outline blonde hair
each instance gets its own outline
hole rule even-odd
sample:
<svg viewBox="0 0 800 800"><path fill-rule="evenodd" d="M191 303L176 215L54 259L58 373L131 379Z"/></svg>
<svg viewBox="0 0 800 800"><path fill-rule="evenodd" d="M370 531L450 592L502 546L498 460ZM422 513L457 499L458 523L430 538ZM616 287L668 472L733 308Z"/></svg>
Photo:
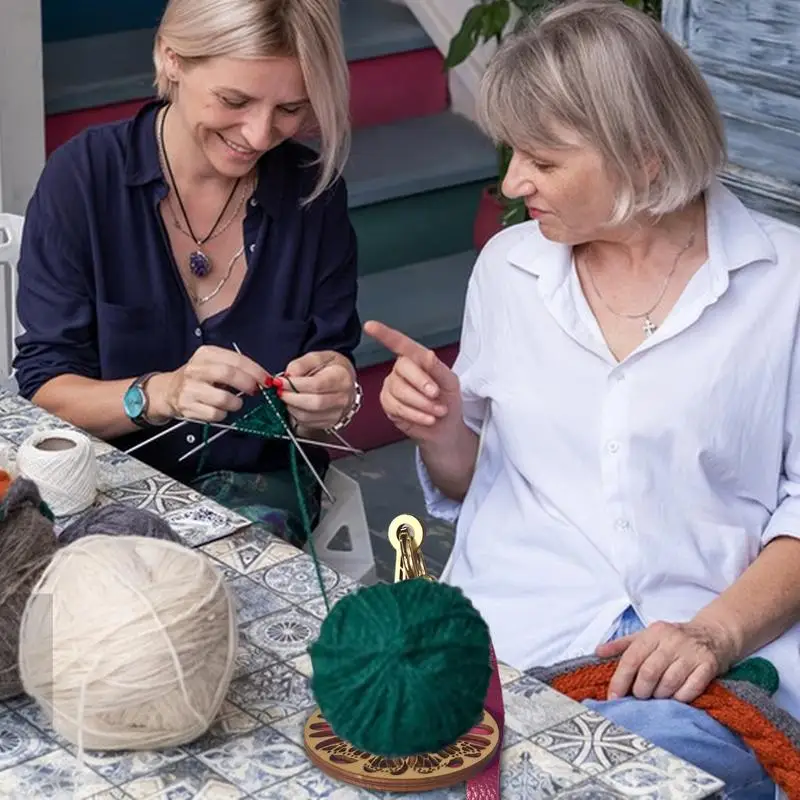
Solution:
<svg viewBox="0 0 800 800"><path fill-rule="evenodd" d="M618 198L611 222L619 224L642 212L657 216L683 208L708 188L725 159L725 140L722 120L708 86L689 57L655 20L617 0L574 0L557 7L505 39L491 61L482 79L478 113L482 126L493 139L520 150L557 149L567 146L558 130L575 133L599 152L610 174L618 181ZM655 163L658 173L651 179L643 180Z"/></svg>
<svg viewBox="0 0 800 800"><path fill-rule="evenodd" d="M166 74L163 52L168 46L185 64L225 56L248 59L282 56L298 59L320 134L320 171L316 186L304 203L313 202L341 173L350 147L349 88L349 73L343 46L338 0L169 0L158 29L154 48L155 84L159 98L172 101L175 87Z"/></svg>

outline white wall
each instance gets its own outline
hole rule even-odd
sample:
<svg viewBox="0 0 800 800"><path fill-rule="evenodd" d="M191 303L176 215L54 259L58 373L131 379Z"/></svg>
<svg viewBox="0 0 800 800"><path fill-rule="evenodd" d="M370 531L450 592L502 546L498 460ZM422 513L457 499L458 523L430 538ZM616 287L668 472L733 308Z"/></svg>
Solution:
<svg viewBox="0 0 800 800"><path fill-rule="evenodd" d="M458 30L467 11L475 4L475 0L405 0L406 4L431 38L436 46L443 54L447 53L450 41ZM450 78L450 88L453 110L474 120L475 114L475 101L480 80L489 58L494 48L493 44L477 47L467 60L452 71Z"/></svg>
<svg viewBox="0 0 800 800"><path fill-rule="evenodd" d="M0 211L18 214L23 213L37 181L45 160L43 81L40 2L36 0L0 0Z"/></svg>

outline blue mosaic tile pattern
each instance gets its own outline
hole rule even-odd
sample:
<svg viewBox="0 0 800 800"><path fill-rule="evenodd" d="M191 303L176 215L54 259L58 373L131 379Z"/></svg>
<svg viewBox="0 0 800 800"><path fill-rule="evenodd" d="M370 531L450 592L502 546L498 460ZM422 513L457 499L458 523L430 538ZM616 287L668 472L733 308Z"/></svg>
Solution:
<svg viewBox="0 0 800 800"><path fill-rule="evenodd" d="M79 763L75 748L52 731L39 707L24 695L0 704L0 797L16 800L219 800L393 800L400 795L371 792L332 781L309 763L302 746L303 725L314 705L309 680L311 669L306 650L317 634L326 612L309 557L240 517L101 442L96 442L101 475L98 504L117 502L148 509L168 520L178 533L193 532L186 544L199 547L218 565L233 589L239 609L241 635L235 675L226 701L212 729L194 743L167 751L130 753L86 753ZM721 789L720 782L529 677L502 667L507 727L501 764L502 798L529 800L545 798L693 800L715 796ZM0 442L16 447L37 427L65 426L16 396L0 393ZM358 587L353 581L326 567L323 571L327 593L335 601ZM420 800L464 800L464 786L417 795ZM71 520L57 520L61 528Z"/></svg>

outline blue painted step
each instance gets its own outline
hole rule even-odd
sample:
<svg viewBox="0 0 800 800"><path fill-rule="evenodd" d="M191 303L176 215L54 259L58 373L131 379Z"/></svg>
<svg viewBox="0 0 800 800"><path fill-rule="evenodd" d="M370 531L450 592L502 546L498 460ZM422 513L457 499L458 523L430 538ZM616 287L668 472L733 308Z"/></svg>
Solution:
<svg viewBox="0 0 800 800"><path fill-rule="evenodd" d="M363 322L374 319L396 328L430 348L438 348L458 341L462 322L467 284L476 258L475 251L469 251L365 276L359 280L358 308ZM386 349L365 335L355 354L358 367L362 368L385 362L394 357Z"/></svg>
<svg viewBox="0 0 800 800"><path fill-rule="evenodd" d="M43 0L44 76L46 112L51 114L139 99L152 94L152 49L155 30L164 5L163 0L84 0L79 9L69 0ZM407 8L385 0L347 0L342 6L342 24L348 61L356 61L433 47L433 43Z"/></svg>
<svg viewBox="0 0 800 800"><path fill-rule="evenodd" d="M497 156L493 145L470 120L450 111L441 114L403 120L389 125L355 130L350 160L344 170L350 193L350 207L355 208L452 186L490 179L497 174Z"/></svg>

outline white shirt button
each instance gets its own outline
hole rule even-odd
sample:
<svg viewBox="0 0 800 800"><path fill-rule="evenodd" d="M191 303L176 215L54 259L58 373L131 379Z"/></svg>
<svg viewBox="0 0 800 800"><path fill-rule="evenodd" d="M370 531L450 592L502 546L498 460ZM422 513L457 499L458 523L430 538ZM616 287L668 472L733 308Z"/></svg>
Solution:
<svg viewBox="0 0 800 800"><path fill-rule="evenodd" d="M194 332L194 335L199 338L200 337L202 336L202 331L200 327L197 327Z"/></svg>
<svg viewBox="0 0 800 800"><path fill-rule="evenodd" d="M620 448L620 444L616 441L612 441L607 444L607 451L612 454L614 454L618 452Z"/></svg>
<svg viewBox="0 0 800 800"><path fill-rule="evenodd" d="M250 203L251 206L254 207L258 204L256 199L255 198L251 198Z"/></svg>
<svg viewBox="0 0 800 800"><path fill-rule="evenodd" d="M249 252L252 253L255 251L255 247L256 247L255 243L254 243L249 246Z"/></svg>
<svg viewBox="0 0 800 800"><path fill-rule="evenodd" d="M615 525L618 531L625 532L629 531L631 527L630 521L621 518L616 521Z"/></svg>
<svg viewBox="0 0 800 800"><path fill-rule="evenodd" d="M192 444L197 440L193 434L188 434L186 438L187 443Z"/></svg>

